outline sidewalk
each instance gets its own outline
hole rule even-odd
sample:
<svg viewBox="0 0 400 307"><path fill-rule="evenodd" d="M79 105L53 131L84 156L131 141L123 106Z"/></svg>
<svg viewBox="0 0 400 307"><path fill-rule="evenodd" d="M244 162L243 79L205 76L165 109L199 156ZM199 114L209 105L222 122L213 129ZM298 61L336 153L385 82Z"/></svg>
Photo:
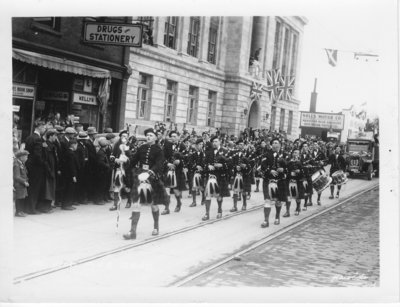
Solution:
<svg viewBox="0 0 400 307"><path fill-rule="evenodd" d="M46 269L67 265L73 265L76 261L112 250L127 247L156 238L151 236L152 226L152 219L150 207L143 207L138 227L138 236L136 240L126 241L122 239L122 234L130 229L130 218L131 209L124 209L126 199L121 205L119 229L119 234L116 233L116 211L110 212L111 202L104 206L88 205L82 205L73 211L63 211L58 208L53 214L32 215L25 218L14 218L14 277L19 277ZM171 203L171 214L164 216L160 216L160 236L188 227L203 224L201 220L205 210L204 206L199 205L193 208L188 207L192 200L185 192L181 212L177 213L173 212L176 202L173 196ZM308 211L302 211L299 217L293 215L295 204L293 200L291 208L292 216L278 226L272 224L267 231L272 233L281 229L283 224L288 225L333 205L351 195L379 183L377 178L370 181L358 179L349 181L342 189L341 199L328 200L329 188L322 193L322 206L309 207ZM259 227L264 218L261 207L263 200L263 192L252 192L251 198L247 205L249 210L260 207L259 212L259 219L254 221L255 227ZM232 198L226 198L223 204L223 216L233 215L229 211L232 206ZM212 200L210 219L215 220L217 212L216 200ZM271 221L273 221L274 213L274 208L271 213ZM283 207L281 215L286 211Z"/></svg>

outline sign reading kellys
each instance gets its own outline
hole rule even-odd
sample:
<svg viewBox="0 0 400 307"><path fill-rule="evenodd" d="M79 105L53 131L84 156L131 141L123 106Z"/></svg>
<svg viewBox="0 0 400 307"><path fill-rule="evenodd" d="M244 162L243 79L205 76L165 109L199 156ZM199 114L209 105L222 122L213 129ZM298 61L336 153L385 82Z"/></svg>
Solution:
<svg viewBox="0 0 400 307"><path fill-rule="evenodd" d="M334 129L343 130L344 120L344 114L326 113L319 113L305 112L301 112L300 123L300 127L308 127L323 128L330 129L330 128Z"/></svg>
<svg viewBox="0 0 400 307"><path fill-rule="evenodd" d="M122 46L141 47L142 45L142 25L134 24L125 24L103 23L85 23L84 37L84 41L88 43L118 45Z"/></svg>
<svg viewBox="0 0 400 307"><path fill-rule="evenodd" d="M97 103L96 96L87 94L77 93L73 93L73 103L77 103L93 105L97 105Z"/></svg>

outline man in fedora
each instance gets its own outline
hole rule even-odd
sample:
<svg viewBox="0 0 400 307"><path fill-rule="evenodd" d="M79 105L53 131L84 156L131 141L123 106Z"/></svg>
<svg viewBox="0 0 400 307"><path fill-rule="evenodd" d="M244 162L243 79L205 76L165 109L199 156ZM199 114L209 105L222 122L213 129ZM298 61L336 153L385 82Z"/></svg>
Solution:
<svg viewBox="0 0 400 307"><path fill-rule="evenodd" d="M94 127L88 127L87 131L88 139L86 143L86 147L88 152L87 171L87 182L88 180L87 187L88 198L90 201L94 201L96 193L95 187L96 177L96 172L97 166L96 159L97 161L96 148L94 142L96 138L97 134L96 128Z"/></svg>
<svg viewBox="0 0 400 307"><path fill-rule="evenodd" d="M87 143L89 139L87 132L83 131L78 132L76 156L77 158L79 167L78 172L77 182L76 201L81 204L87 204L88 200L87 194L88 176L87 177L88 171L88 152Z"/></svg>

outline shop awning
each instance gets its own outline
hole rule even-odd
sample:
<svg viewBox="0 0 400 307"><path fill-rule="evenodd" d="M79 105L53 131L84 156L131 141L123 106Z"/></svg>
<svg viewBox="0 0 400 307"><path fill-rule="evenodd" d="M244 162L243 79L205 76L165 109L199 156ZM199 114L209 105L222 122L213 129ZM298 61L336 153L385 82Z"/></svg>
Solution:
<svg viewBox="0 0 400 307"><path fill-rule="evenodd" d="M111 76L108 70L85 64L74 61L52 56L42 54L24 50L13 48L13 58L20 61L34 65L36 65L50 69L71 73L75 74L88 76L96 78L110 78Z"/></svg>

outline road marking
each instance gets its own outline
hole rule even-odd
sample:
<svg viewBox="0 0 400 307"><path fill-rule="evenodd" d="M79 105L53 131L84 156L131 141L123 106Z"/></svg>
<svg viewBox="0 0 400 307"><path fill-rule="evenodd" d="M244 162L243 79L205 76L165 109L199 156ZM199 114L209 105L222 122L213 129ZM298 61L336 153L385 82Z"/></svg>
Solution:
<svg viewBox="0 0 400 307"><path fill-rule="evenodd" d="M363 194L374 190L379 187L379 183L367 189L357 193L342 201L325 209L318 212L314 213L309 216L297 221L258 241L252 244L248 247L225 258L193 274L187 276L172 283L167 286L171 287L179 287L215 269L232 260L241 259L240 256L274 239L295 228L307 222L312 219L332 210L337 207Z"/></svg>

